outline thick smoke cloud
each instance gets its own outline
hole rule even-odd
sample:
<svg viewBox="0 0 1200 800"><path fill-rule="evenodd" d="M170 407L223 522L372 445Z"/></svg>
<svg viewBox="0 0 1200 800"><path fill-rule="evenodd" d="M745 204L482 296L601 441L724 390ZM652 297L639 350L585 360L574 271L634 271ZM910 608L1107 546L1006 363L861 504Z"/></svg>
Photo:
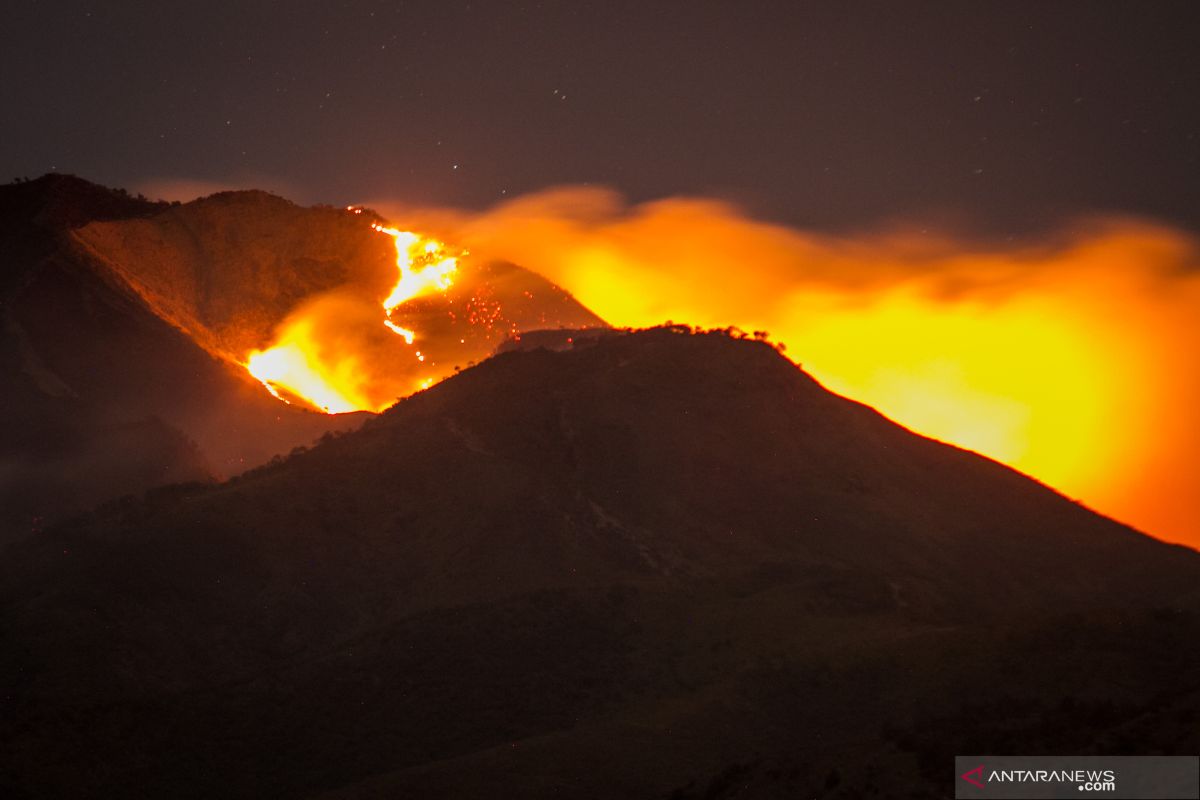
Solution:
<svg viewBox="0 0 1200 800"><path fill-rule="evenodd" d="M639 326L669 321L770 331L802 365L832 389L861 400L916 430L996 457L1103 511L1161 537L1200 544L1200 415L1200 249L1192 235L1144 220L1117 218L1084 219L1040 240L996 243L957 237L912 224L853 236L834 236L755 221L724 202L683 197L630 206L611 190L570 187L519 198L482 213L373 205L399 224L443 237L480 258L506 259L535 270L561 285L614 325Z"/></svg>

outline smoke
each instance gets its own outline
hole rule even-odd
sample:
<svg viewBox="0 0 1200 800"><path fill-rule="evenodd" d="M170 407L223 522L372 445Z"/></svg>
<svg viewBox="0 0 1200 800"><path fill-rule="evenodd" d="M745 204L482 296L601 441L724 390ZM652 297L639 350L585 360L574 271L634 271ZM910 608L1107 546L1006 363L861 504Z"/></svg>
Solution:
<svg viewBox="0 0 1200 800"><path fill-rule="evenodd" d="M983 242L909 225L851 236L835 236L752 220L728 204L705 199L677 198L630 206L610 190L566 187L520 198L481 213L375 205L386 217L470 250L473 258L509 260L547 276L615 326L641 326L670 321L767 331L827 387L873 406L914 430L993 456L1088 504L1158 536L1200 545L1200 380L1200 249L1192 235L1141 219L1105 218L1080 221L1038 241Z"/></svg>

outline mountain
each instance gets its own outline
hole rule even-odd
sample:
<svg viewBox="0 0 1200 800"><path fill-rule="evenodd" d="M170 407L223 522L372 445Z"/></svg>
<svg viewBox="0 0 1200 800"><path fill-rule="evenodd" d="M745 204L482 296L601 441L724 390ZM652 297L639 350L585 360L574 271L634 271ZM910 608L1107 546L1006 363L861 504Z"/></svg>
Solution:
<svg viewBox="0 0 1200 800"><path fill-rule="evenodd" d="M0 186L0 399L0 543L13 540L102 502L164 484L227 478L331 432L355 428L367 414L320 414L295 397L290 406L271 396L242 366L250 351L271 345L276 328L303 304L332 291L382 298L398 275L393 240L371 230L372 213L325 207L305 208L261 191L225 192L184 204L155 203L65 175ZM527 327L604 324L560 289L514 265L482 263L466 266L453 293L435 300L417 299L397 309L396 320L417 320L437 333L422 341L425 362L414 359L376 319L372 325L389 349L377 369L403 377L421 368L421 378L440 360L439 375L488 355L502 337ZM487 309L487 325L469 323Z"/></svg>
<svg viewBox="0 0 1200 800"><path fill-rule="evenodd" d="M370 226L387 222L367 208L300 207L282 198L259 191L221 192L147 217L95 221L73 231L70 243L80 258L103 265L160 317L184 332L207 352L229 363L241 365L249 353L273 343L276 331L298 311L317 334L318 343L352 343L353 370L391 388L386 404L429 379L437 379L486 356L508 336L532 328L606 326L561 288L514 264L463 259L448 290L410 299L395 309L389 320L418 334L419 346L408 347L384 326L380 302L398 281L396 242ZM306 400L289 394L292 403L306 407Z"/></svg>
<svg viewBox="0 0 1200 800"><path fill-rule="evenodd" d="M357 429L218 485L168 487L98 509L7 548L0 563L0 789L9 797L211 796L446 797L943 797L949 792L953 755L972 753L1194 753L1200 745L1200 553L1150 539L986 458L912 434L858 403L831 394L766 343L672 327L510 349L396 405Z"/></svg>
<svg viewBox="0 0 1200 800"><path fill-rule="evenodd" d="M222 192L148 216L93 221L72 231L72 244L80 255L104 265L161 317L181 329L208 352L240 364L248 352L266 346L280 322L306 300L330 291L361 292L376 308L398 279L394 240L371 230L370 223L385 222L368 209L305 208L262 191ZM603 326L604 322L545 279L510 263L464 262L449 293L412 300L399 308L395 319L421 331L423 347L432 353L456 345L444 358L481 359L509 334L527 328ZM463 348L460 339L474 337L483 342ZM472 326L467 318L473 315L487 318Z"/></svg>
<svg viewBox="0 0 1200 800"><path fill-rule="evenodd" d="M86 510L97 503L158 484L208 480L236 473L331 431L358 424L354 418L335 418L283 405L270 396L239 367L204 350L176 320L161 316L137 294L124 276L82 250L76 235L94 225L131 224L173 212L171 204L153 203L67 175L49 175L35 180L0 187L0 396L5 411L0 426L0 542L17 538L54 520Z"/></svg>

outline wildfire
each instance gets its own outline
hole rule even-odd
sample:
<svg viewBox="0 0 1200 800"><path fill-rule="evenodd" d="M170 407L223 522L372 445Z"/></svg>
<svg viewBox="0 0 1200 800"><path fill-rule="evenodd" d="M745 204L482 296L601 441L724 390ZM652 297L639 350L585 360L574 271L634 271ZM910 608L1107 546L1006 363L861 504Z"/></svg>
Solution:
<svg viewBox="0 0 1200 800"><path fill-rule="evenodd" d="M481 263L516 263L558 284L611 324L638 327L674 320L700 326L769 330L826 386L872 406L917 431L997 458L1107 513L1161 536L1200 544L1199 427L1194 409L1200 402L1200 328L1200 243L1188 234L1142 221L1117 219L1082 223L1050 239L1000 245L955 239L912 227L842 238L755 221L720 203L679 198L629 208L601 190L559 190L509 202L483 213L404 209L413 226L440 230L478 254ZM520 332L492 288L464 280L459 300L448 302L459 264L454 250L416 233L374 224L394 240L398 278L384 299L358 297L353 324L364 336L348 336L347 307L300 309L280 327L276 344L247 358L247 368L276 395L332 412L382 409L488 352L494 336ZM404 304L444 293L448 303Z"/></svg>
<svg viewBox="0 0 1200 800"><path fill-rule="evenodd" d="M381 411L394 401L395 397L374 399L365 372L366 366L351 348L333 348L328 336L318 335L314 313L301 311L289 318L279 330L276 343L268 349L251 351L246 360L245 367L272 394L287 403L288 396L297 397L328 413L342 413L360 410ZM392 237L395 243L398 277L395 285L381 304L384 311L383 324L411 347L416 341L417 333L392 321L392 313L406 302L427 295L446 291L453 283L459 256L448 254L445 244L412 232L372 223L371 229ZM423 389L431 385L434 378L421 378L414 388ZM413 358L423 364L427 357L417 350ZM360 214L362 209L348 206L349 213Z"/></svg>
<svg viewBox="0 0 1200 800"><path fill-rule="evenodd" d="M291 394L300 396L327 413L343 413L358 410L360 402L348 397L334 387L335 381L310 359L303 345L295 342L289 342L271 348L267 351L254 351L247 360L247 369L276 397L290 404L275 386L285 387Z"/></svg>
<svg viewBox="0 0 1200 800"><path fill-rule="evenodd" d="M612 325L640 327L672 320L703 326L767 330L829 388L869 404L916 431L995 457L1105 512L1157 535L1200 544L1199 424L1194 410L1200 402L1200 243L1189 234L1143 221L1123 219L1081 221L1047 239L1002 244L956 239L915 226L840 237L756 221L717 201L678 198L628 207L617 195L593 188L559 189L506 202L482 214L430 211L428 215L483 258L517 262L563 287Z"/></svg>
<svg viewBox="0 0 1200 800"><path fill-rule="evenodd" d="M444 245L437 241L423 238L415 233L373 224L372 229L393 237L396 249L399 278L395 286L382 304L388 318L395 309L407 301L435 291L445 291L453 283L453 276L457 269L457 257L446 254ZM411 332L389 326L406 338L411 345Z"/></svg>

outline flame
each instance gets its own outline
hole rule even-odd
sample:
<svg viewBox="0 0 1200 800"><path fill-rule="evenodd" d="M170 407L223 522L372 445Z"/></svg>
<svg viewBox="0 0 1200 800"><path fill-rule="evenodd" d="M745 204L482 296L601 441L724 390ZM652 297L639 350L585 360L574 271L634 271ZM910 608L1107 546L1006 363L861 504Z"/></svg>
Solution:
<svg viewBox="0 0 1200 800"><path fill-rule="evenodd" d="M342 413L362 410L381 411L395 401L395 396L378 397L370 376L371 368L358 353L365 348L337 346L317 329L318 313L312 305L297 310L278 330L275 343L266 350L254 350L246 357L245 368L274 396L288 403L288 396L299 398L327 413ZM442 243L415 233L372 223L371 229L392 237L395 243L398 277L395 285L381 303L384 313L383 324L410 346L417 340L417 333L390 320L394 310L406 302L425 295L446 291L452 284L459 256L448 254ZM416 391L431 386L434 378L423 378L411 390ZM419 350L413 356L421 364L427 359ZM361 207L349 206L346 211L361 215Z"/></svg>
<svg viewBox="0 0 1200 800"><path fill-rule="evenodd" d="M399 326L389 319L384 321L385 326L401 337L404 338L407 344L412 345L415 340L415 332L409 329Z"/></svg>
<svg viewBox="0 0 1200 800"><path fill-rule="evenodd" d="M445 291L453 283L453 276L457 269L457 257L446 255L443 243L430 239L426 239L414 233L373 224L372 229L394 237L399 278L396 284L382 304L386 314L390 317L395 308L412 299L437 291ZM411 332L389 326L405 337L411 345Z"/></svg>
<svg viewBox="0 0 1200 800"><path fill-rule="evenodd" d="M352 358L330 364L328 360L313 357L319 350L319 345L314 339L311 325L305 319L299 319L285 327L276 344L267 350L250 352L245 368L277 398L289 402L279 389L301 398L327 413L346 413L364 408L368 402L360 386L355 386L356 364Z"/></svg>

